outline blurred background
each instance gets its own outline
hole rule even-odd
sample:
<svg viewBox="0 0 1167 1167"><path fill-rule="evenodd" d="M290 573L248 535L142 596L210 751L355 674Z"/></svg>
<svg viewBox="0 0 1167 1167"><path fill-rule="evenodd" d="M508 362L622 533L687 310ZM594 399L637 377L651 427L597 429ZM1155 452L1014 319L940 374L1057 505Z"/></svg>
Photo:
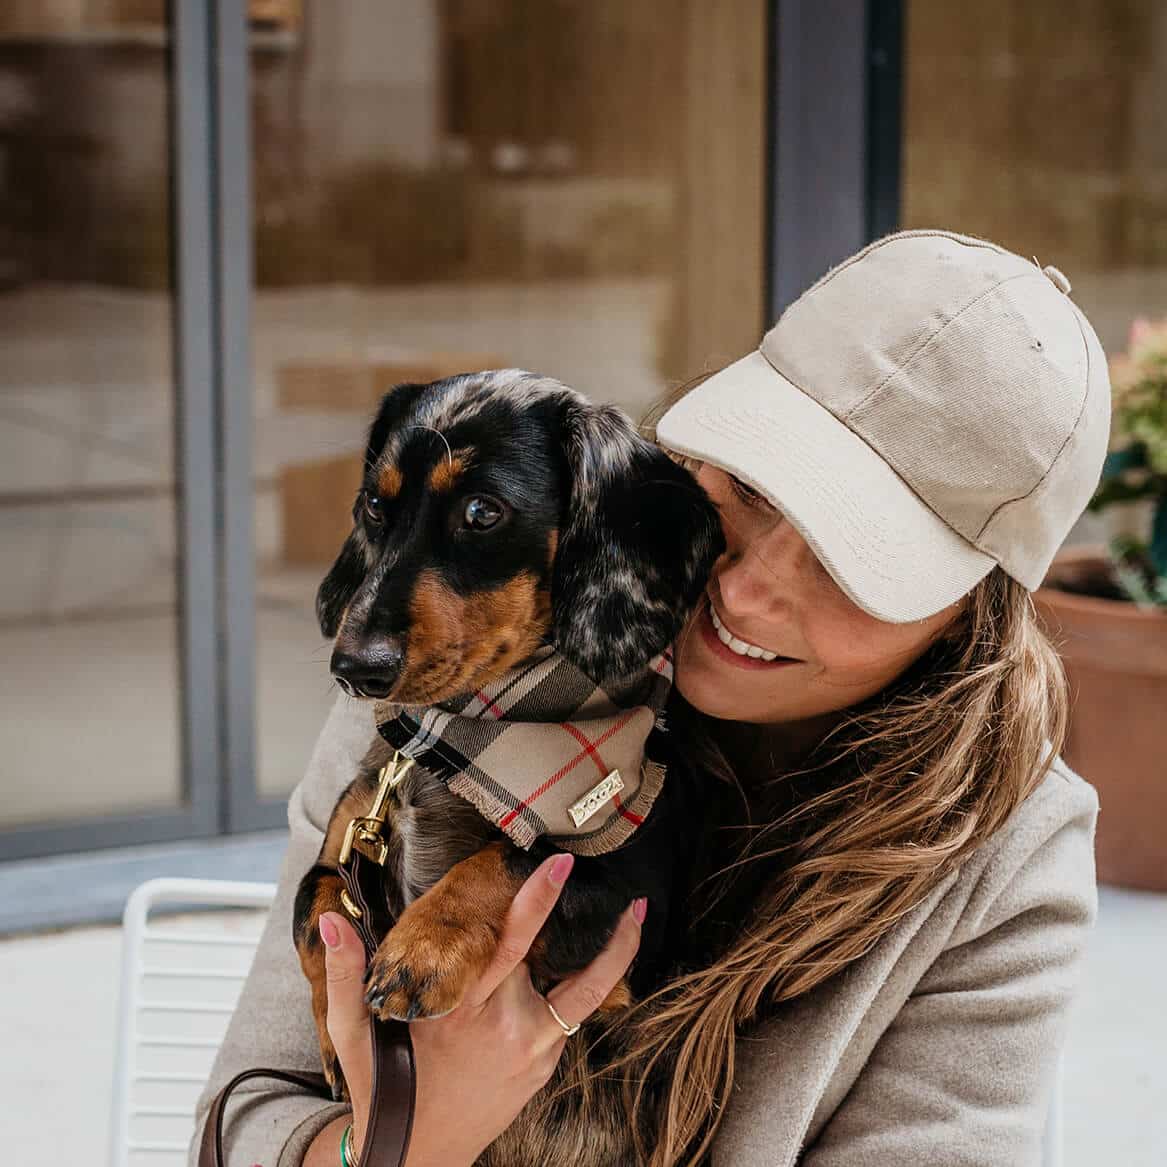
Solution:
<svg viewBox="0 0 1167 1167"><path fill-rule="evenodd" d="M1123 350L1132 318L1167 314L1167 2L1136 0L553 0L3 0L0 20L0 933L115 919L131 886L153 874L273 877L282 844L284 808L334 694L312 608L315 588L348 525L365 425L380 395L393 384L490 366L525 365L641 415L672 386L748 352L784 306L839 259L896 227L944 227L984 236L1066 272L1109 353ZM1126 1041L1162 1032L1114 1009L1151 984L1121 980L1167 958L1167 897L1114 893L1106 963L1091 966L1094 1045L1071 1089L1097 1111L1097 1067L1127 1065L1122 1091L1163 1112L1163 1072L1128 1066ZM93 932L67 963L93 958L95 1003L108 986L113 933ZM12 942L0 951L5 980L37 982L44 967ZM1140 1132L1149 1157L1119 1151L1079 1162L1162 1163Z"/></svg>
<svg viewBox="0 0 1167 1167"><path fill-rule="evenodd" d="M1122 347L1131 317L1167 309L1167 6L1157 0L1029 0L702 4L688 0L218 0L8 0L0 9L0 653L1 853L10 858L249 832L278 825L332 693L311 608L315 586L347 525L363 429L380 394L395 382L502 364L536 368L640 415L670 386L748 351L781 307L840 257L895 226L953 226L1063 267L1108 348Z"/></svg>

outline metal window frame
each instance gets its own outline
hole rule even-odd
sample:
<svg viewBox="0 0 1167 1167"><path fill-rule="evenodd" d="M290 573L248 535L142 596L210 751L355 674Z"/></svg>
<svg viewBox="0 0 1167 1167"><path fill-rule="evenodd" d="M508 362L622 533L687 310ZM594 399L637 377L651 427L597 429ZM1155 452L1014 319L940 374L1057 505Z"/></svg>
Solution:
<svg viewBox="0 0 1167 1167"><path fill-rule="evenodd" d="M867 0L867 161L866 172L867 236L870 241L899 229L900 224L901 202L903 119L904 0Z"/></svg>
<svg viewBox="0 0 1167 1167"><path fill-rule="evenodd" d="M898 218L902 0L774 0L772 23L774 74L771 132L772 187L768 299L772 320L833 266L876 237L894 229Z"/></svg>
<svg viewBox="0 0 1167 1167"><path fill-rule="evenodd" d="M254 293L254 254L249 30L246 0L219 0L214 4L215 70L212 93L218 114L215 153L217 216L217 325L220 348L218 399L222 461L219 501L222 524L222 678L225 708L223 751L223 823L225 832L257 831L286 824L287 795L265 798L259 794L257 756L257 637L254 509L254 405L252 349L252 304Z"/></svg>
<svg viewBox="0 0 1167 1167"><path fill-rule="evenodd" d="M287 797L262 799L257 788L257 648L255 534L252 315L254 256L249 30L246 0L219 0L214 5L215 70L212 90L218 115L214 162L216 179L217 329L221 349L217 390L222 458L219 501L222 524L222 678L225 708L223 751L223 823L225 832L253 831L285 824Z"/></svg>
<svg viewBox="0 0 1167 1167"><path fill-rule="evenodd" d="M172 319L175 378L179 548L179 664L181 713L180 768L183 803L176 809L39 823L0 830L0 853L7 860L211 836L219 830L218 745L221 735L216 644L206 631L216 625L218 561L214 487L215 449L213 372L216 358L210 309L212 277L212 206L208 150L212 129L206 82L210 57L206 8L200 0L173 0L170 8L172 48L170 93L172 232L175 260ZM62 802L66 804L68 775L43 776L62 786ZM0 864L0 888L4 887L4 869Z"/></svg>

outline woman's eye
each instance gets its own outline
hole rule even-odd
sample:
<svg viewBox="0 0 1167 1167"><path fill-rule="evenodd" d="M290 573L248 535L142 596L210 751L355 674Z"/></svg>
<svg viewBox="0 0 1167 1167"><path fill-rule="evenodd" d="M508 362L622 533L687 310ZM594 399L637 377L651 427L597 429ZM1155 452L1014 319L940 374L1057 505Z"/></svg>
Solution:
<svg viewBox="0 0 1167 1167"><path fill-rule="evenodd" d="M749 506L769 506L768 500L759 492L741 481L735 476L729 475L730 482L735 493Z"/></svg>
<svg viewBox="0 0 1167 1167"><path fill-rule="evenodd" d="M382 502L378 496L366 493L363 500L363 508L365 515L369 521L375 525L379 525L383 522L384 514L382 507Z"/></svg>
<svg viewBox="0 0 1167 1167"><path fill-rule="evenodd" d="M501 520L503 513L501 506L488 498L476 496L468 500L464 513L464 526L475 531L485 531L493 527Z"/></svg>

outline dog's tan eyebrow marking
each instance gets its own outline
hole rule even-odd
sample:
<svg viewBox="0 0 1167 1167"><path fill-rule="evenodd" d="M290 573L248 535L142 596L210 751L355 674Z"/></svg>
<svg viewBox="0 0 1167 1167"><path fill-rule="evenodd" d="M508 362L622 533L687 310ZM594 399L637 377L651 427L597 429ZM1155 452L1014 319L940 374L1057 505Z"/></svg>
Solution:
<svg viewBox="0 0 1167 1167"><path fill-rule="evenodd" d="M436 493L450 491L465 471L472 460L474 452L473 448L467 447L450 453L448 457L435 464L429 473L428 484L431 491Z"/></svg>
<svg viewBox="0 0 1167 1167"><path fill-rule="evenodd" d="M395 465L386 465L379 469L377 475L377 488L379 496L384 499L394 499L399 493L403 483L402 473Z"/></svg>

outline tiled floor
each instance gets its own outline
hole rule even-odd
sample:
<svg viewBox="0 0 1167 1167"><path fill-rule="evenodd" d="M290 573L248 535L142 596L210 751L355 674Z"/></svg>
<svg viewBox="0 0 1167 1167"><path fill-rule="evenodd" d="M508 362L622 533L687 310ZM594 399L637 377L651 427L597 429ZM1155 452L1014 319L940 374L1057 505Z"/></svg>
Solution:
<svg viewBox="0 0 1167 1167"><path fill-rule="evenodd" d="M4 1161L24 1167L56 1167L63 1163L94 1167L105 1164L120 949L118 931L110 927L0 941L0 1027L5 1055L0 1062L0 1127L5 1143ZM1163 1007L1162 971L1167 965L1167 896L1103 889L1100 914L1068 1040L1065 1083L1066 1167L1159 1167L1167 1161L1167 1009Z"/></svg>

